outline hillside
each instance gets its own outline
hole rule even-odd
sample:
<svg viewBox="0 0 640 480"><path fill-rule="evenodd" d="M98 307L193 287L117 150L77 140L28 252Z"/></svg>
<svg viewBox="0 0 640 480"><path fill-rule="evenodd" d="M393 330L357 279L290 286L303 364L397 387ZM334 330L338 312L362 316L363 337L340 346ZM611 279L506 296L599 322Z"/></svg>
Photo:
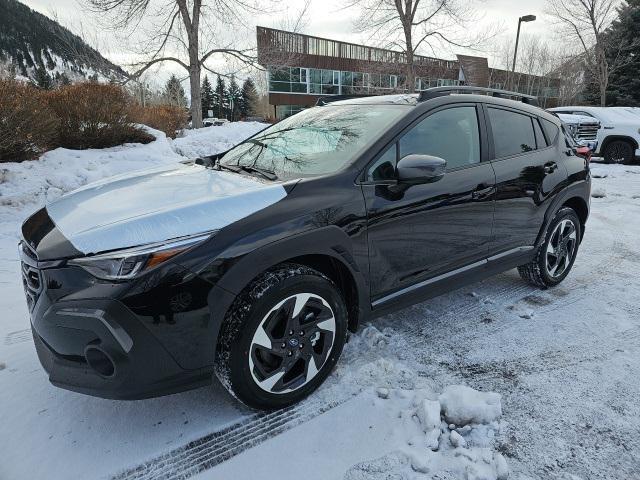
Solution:
<svg viewBox="0 0 640 480"><path fill-rule="evenodd" d="M123 76L124 72L119 66L115 65L102 56L99 52L88 45L79 37L58 23L15 0L0 0L0 70L13 70L17 75L34 79L42 76L45 71L52 80L59 79L63 73L70 80L93 77L104 79Z"/></svg>

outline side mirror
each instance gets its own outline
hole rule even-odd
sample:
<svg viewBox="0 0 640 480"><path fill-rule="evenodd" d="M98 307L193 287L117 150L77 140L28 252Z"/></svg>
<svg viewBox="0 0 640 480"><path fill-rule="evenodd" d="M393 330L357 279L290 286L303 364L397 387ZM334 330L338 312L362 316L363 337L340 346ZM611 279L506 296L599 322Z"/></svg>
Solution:
<svg viewBox="0 0 640 480"><path fill-rule="evenodd" d="M446 169L446 161L442 158L429 155L415 154L410 154L400 159L397 164L397 178L399 183L408 184L416 184L431 183L439 180L444 176Z"/></svg>

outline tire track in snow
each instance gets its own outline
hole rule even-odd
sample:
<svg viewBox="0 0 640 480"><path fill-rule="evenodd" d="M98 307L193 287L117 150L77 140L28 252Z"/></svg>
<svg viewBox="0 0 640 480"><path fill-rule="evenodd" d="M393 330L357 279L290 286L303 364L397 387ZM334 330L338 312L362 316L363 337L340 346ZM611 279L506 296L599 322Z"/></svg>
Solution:
<svg viewBox="0 0 640 480"><path fill-rule="evenodd" d="M17 331L11 332L5 336L4 345L12 345L26 342L32 340L32 334L30 329L25 329Z"/></svg>
<svg viewBox="0 0 640 480"><path fill-rule="evenodd" d="M110 480L183 480L210 469L223 462L282 433L310 420L347 401L353 395L327 403L314 402L300 404L273 412L257 413L230 426L206 435L113 476Z"/></svg>

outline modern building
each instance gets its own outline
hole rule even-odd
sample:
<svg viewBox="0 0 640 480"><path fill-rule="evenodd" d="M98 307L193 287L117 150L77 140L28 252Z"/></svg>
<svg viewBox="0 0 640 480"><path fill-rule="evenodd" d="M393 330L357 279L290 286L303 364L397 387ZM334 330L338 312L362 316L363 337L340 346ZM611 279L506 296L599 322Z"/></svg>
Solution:
<svg viewBox="0 0 640 480"><path fill-rule="evenodd" d="M400 52L257 26L258 62L266 68L269 103L273 108L273 114L278 120L315 104L320 97L330 95L371 95L407 92L406 77L406 55ZM510 71L489 68L487 58L464 55L457 55L457 60L447 60L424 56L414 56L415 91L438 86L472 85L505 89L508 81L512 90L538 96L543 106L555 106L558 93L558 79L518 73L510 79Z"/></svg>

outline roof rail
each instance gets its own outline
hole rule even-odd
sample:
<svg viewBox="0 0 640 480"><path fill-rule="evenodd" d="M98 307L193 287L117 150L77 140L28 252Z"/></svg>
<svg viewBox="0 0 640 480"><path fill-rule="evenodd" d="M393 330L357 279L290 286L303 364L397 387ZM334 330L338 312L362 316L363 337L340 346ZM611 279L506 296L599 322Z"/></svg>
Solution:
<svg viewBox="0 0 640 480"><path fill-rule="evenodd" d="M353 99L371 97L372 95L365 94L363 95L331 95L320 97L316 102L316 106L321 106L329 104L337 101Z"/></svg>
<svg viewBox="0 0 640 480"><path fill-rule="evenodd" d="M449 95L455 93L481 93L500 98L506 98L517 99L523 103L538 106L538 101L537 97L516 92L498 89L484 87L470 86L444 86L442 87L434 87L421 91L419 95L418 101L421 102L438 97Z"/></svg>

